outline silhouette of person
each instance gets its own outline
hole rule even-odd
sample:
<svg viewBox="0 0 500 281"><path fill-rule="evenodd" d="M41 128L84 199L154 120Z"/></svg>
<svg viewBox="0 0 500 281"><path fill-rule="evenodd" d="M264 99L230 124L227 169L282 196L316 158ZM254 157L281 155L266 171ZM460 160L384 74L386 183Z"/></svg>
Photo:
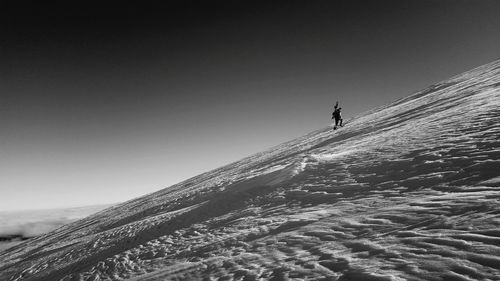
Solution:
<svg viewBox="0 0 500 281"><path fill-rule="evenodd" d="M334 131L340 125L341 128L343 125L343 120L341 116L341 110L342 108L338 106L338 101L337 101L334 107L334 110L332 114L332 119L336 120L335 121Z"/></svg>

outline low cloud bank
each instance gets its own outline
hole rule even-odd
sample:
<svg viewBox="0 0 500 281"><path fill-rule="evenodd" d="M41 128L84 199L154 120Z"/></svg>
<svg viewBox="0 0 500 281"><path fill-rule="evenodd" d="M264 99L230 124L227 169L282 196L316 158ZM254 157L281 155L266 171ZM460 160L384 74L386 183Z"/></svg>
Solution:
<svg viewBox="0 0 500 281"><path fill-rule="evenodd" d="M10 212L0 212L0 242L6 242L24 240L44 234L60 227L66 224L83 218L106 208L111 205L98 205L85 207L45 210L16 211Z"/></svg>
<svg viewBox="0 0 500 281"><path fill-rule="evenodd" d="M12 225L5 227L0 228L0 241L5 240L10 240L15 238L19 238L21 239L26 238L30 238L38 236L51 231L63 225L71 222L77 219L61 219L59 220L48 220L44 221L32 222L16 225Z"/></svg>

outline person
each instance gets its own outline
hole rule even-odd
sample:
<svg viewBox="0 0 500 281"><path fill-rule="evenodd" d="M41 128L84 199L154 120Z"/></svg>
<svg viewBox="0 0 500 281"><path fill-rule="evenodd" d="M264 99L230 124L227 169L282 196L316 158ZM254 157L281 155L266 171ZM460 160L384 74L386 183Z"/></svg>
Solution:
<svg viewBox="0 0 500 281"><path fill-rule="evenodd" d="M343 120L341 116L341 110L342 108L338 106L338 101L337 101L334 107L334 110L332 114L332 119L336 120L335 121L334 131L335 130L336 130L338 126L342 127L343 125Z"/></svg>

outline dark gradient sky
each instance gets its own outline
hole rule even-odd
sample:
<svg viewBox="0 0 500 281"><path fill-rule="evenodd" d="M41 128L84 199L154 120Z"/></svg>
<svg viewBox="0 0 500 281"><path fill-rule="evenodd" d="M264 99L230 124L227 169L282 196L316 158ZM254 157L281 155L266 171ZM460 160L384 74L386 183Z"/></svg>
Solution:
<svg viewBox="0 0 500 281"><path fill-rule="evenodd" d="M498 58L500 49L500 1L209 1L185 1L165 1L161 7L144 0L129 5L113 1L56 1L48 5L39 1L1 1L0 10L0 210L61 207L124 201L159 189L328 125L332 106L337 99L342 103L345 118L388 103L441 80Z"/></svg>

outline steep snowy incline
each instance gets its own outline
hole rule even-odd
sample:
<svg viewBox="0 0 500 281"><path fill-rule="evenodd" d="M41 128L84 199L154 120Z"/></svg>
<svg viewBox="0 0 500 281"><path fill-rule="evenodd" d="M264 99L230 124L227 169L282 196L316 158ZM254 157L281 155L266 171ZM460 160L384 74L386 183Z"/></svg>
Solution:
<svg viewBox="0 0 500 281"><path fill-rule="evenodd" d="M353 119L345 127L335 131L329 127L154 193L116 206L0 253L0 280L321 280L500 280L500 61L495 61L428 88L411 96Z"/></svg>

